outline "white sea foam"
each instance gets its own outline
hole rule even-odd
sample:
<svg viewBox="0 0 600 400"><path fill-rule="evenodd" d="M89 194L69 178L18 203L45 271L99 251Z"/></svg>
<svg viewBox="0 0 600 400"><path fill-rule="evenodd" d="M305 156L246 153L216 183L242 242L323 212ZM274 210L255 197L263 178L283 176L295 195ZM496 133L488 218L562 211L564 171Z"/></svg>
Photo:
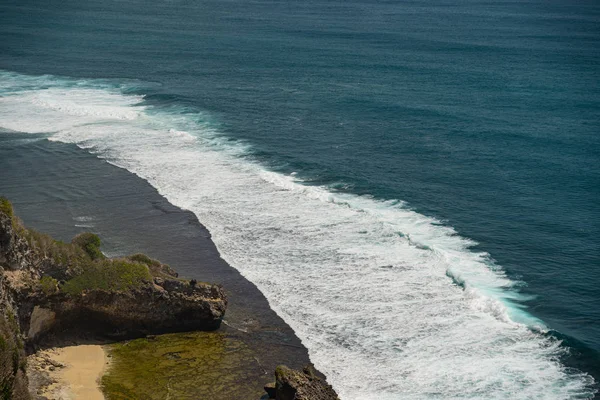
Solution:
<svg viewBox="0 0 600 400"><path fill-rule="evenodd" d="M79 216L72 218L76 221L75 225L76 227L85 228L92 228L96 225L93 223L94 219L94 218L90 216Z"/></svg>
<svg viewBox="0 0 600 400"><path fill-rule="evenodd" d="M567 370L556 361L562 350L558 343L535 332L546 329L543 324L518 306L521 295L513 289L514 283L483 253L470 250L474 243L431 218L406 209L401 201L381 201L366 197L329 192L326 188L304 185L294 177L275 173L242 157L247 148L224 143L216 130L191 118L144 106L141 97L122 95L115 89L89 82L81 83L49 77L27 77L11 74L0 86L0 127L23 132L51 132L51 140L73 143L147 180L174 204L193 211L208 228L224 258L261 289L274 309L292 326L309 350L312 361L325 373L343 399L423 399L427 398L546 399L585 398L591 395L589 376Z"/></svg>

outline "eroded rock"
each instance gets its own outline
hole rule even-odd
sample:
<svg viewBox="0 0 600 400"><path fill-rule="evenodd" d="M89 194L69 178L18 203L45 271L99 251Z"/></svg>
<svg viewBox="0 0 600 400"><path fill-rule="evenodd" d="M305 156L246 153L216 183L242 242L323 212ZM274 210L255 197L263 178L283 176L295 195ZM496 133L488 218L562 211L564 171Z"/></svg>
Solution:
<svg viewBox="0 0 600 400"><path fill-rule="evenodd" d="M35 338L51 329L54 324L56 320L56 313L50 309L44 308L35 305L31 314L29 328L27 336L29 340L34 340Z"/></svg>
<svg viewBox="0 0 600 400"><path fill-rule="evenodd" d="M324 380L316 376L314 369L311 365L307 366L301 371L291 369L286 366L282 365L276 368L275 375L276 380L274 385L266 385L265 390L271 399L282 400L339 400L339 398L331 386Z"/></svg>

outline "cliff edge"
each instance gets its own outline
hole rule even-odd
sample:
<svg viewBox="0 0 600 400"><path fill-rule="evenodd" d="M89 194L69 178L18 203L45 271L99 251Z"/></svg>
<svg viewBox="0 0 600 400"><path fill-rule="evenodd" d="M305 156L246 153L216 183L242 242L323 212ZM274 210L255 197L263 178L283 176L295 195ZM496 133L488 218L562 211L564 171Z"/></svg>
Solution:
<svg viewBox="0 0 600 400"><path fill-rule="evenodd" d="M25 227L13 213L11 204L5 198L0 198L0 327L0 399L29 399L25 371L25 347L35 348L46 338L54 338L71 333L88 333L114 338L129 338L158 333L197 330L213 330L219 327L227 306L227 299L221 286L180 279L170 267L141 254L115 259L107 259L100 250L100 239L94 234L86 233L79 235L70 243L64 243Z"/></svg>

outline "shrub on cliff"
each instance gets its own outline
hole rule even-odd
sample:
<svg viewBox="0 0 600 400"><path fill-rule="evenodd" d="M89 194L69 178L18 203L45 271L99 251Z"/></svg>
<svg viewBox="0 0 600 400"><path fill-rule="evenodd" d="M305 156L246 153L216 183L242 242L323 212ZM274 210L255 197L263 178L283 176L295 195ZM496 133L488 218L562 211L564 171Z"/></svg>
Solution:
<svg viewBox="0 0 600 400"><path fill-rule="evenodd" d="M40 287L43 292L47 295L48 295L52 294L56 292L58 287L58 281L55 279L49 276L43 276L40 280Z"/></svg>
<svg viewBox="0 0 600 400"><path fill-rule="evenodd" d="M32 229L26 229L16 216L13 220L13 225L18 235L25 239L33 251L42 256L51 258L66 271L67 266L76 269L80 266L90 263L91 259L87 252L79 246L55 240L50 236L45 234L40 233Z"/></svg>
<svg viewBox="0 0 600 400"><path fill-rule="evenodd" d="M9 200L4 197L0 196L0 212L1 212L12 218L13 216L13 209L12 205Z"/></svg>
<svg viewBox="0 0 600 400"><path fill-rule="evenodd" d="M95 234L86 232L78 235L74 237L71 243L78 246L84 250L90 257L93 260L105 258L105 257L100 250L101 242L100 238Z"/></svg>
<svg viewBox="0 0 600 400"><path fill-rule="evenodd" d="M171 278L178 277L178 273L173 270L169 265L161 263L159 260L153 259L146 255L141 253L139 253L126 257L130 261L141 263L147 265L149 269L151 274L156 277Z"/></svg>
<svg viewBox="0 0 600 400"><path fill-rule="evenodd" d="M100 289L110 291L124 291L139 288L143 283L152 279L147 266L142 264L120 259L115 260L99 260L87 266L83 272L79 275L66 282L62 288L64 292L74 295L79 294L86 290Z"/></svg>
<svg viewBox="0 0 600 400"><path fill-rule="evenodd" d="M148 265L148 266L153 265L160 265L161 263L157 260L153 259L146 255L142 253L139 253L126 257L132 261L142 263Z"/></svg>

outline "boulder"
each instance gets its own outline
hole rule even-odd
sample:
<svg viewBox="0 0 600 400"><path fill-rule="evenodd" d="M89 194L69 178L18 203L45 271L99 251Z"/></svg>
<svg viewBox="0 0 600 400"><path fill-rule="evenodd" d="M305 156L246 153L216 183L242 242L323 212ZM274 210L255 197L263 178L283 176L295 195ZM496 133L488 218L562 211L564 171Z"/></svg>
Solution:
<svg viewBox="0 0 600 400"><path fill-rule="evenodd" d="M322 379L316 376L314 369L310 366L305 367L303 371L299 371L288 368L287 366L281 365L276 368L275 375L276 380L275 385L275 396L272 397L272 391L267 391L270 397L278 400L340 400L333 388Z"/></svg>

